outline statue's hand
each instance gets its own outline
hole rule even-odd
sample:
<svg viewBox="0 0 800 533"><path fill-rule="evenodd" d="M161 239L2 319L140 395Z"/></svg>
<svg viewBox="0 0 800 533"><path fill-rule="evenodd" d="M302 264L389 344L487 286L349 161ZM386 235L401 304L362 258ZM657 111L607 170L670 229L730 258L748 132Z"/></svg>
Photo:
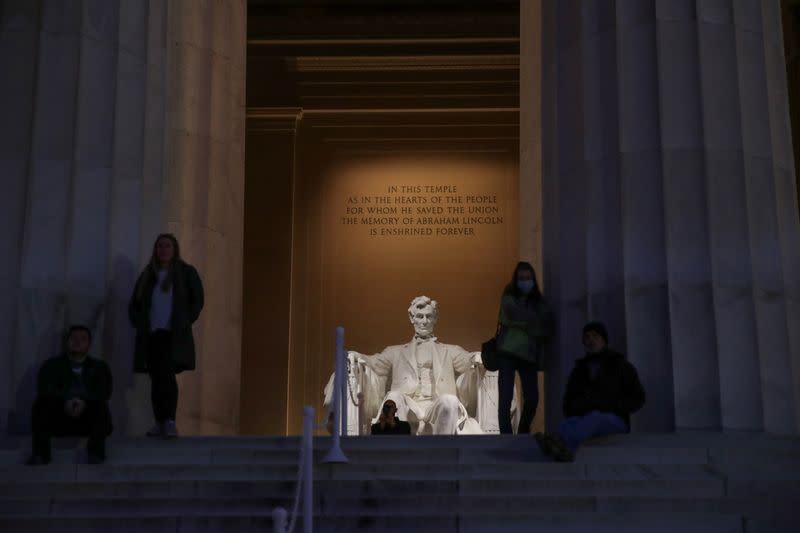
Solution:
<svg viewBox="0 0 800 533"><path fill-rule="evenodd" d="M473 356L472 358L472 362L473 366L483 365L481 356L480 352L476 352Z"/></svg>
<svg viewBox="0 0 800 533"><path fill-rule="evenodd" d="M365 356L358 352L352 351L348 351L348 358L352 365L357 363L363 366L366 366Z"/></svg>

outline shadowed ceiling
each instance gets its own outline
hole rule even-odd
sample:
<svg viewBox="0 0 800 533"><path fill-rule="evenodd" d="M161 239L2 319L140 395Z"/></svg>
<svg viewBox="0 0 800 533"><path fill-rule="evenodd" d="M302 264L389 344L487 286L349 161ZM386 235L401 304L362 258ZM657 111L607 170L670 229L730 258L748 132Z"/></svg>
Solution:
<svg viewBox="0 0 800 533"><path fill-rule="evenodd" d="M253 1L249 2L248 33L247 95L250 123L260 114L271 114L274 121L275 109L303 110L303 123L314 128L335 151L366 150L365 141L370 140L369 150L395 150L446 147L451 150L515 151L518 137L519 74L519 22L517 1L375 1Z"/></svg>

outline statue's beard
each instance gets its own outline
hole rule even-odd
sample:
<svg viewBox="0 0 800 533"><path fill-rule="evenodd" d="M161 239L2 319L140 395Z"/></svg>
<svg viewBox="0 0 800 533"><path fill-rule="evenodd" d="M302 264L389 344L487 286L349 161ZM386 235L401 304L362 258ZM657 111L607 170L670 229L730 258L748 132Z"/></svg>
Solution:
<svg viewBox="0 0 800 533"><path fill-rule="evenodd" d="M425 327L421 326L417 326L415 329L415 336L419 338L425 338L433 336L433 326Z"/></svg>

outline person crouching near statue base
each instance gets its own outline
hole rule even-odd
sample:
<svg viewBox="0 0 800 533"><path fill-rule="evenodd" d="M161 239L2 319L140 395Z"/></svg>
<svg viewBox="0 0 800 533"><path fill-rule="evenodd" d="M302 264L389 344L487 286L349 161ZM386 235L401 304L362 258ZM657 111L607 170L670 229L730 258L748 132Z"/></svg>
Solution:
<svg viewBox="0 0 800 533"><path fill-rule="evenodd" d="M608 348L608 335L605 325L599 322L591 322L583 328L583 343L586 353L585 357L578 359L569 377L563 401L564 418L557 433L536 433L536 441L543 452L558 461L570 462L574 460L575 453L580 445L591 438L630 432L630 415L640 409L645 403L645 392L635 368L623 355Z"/></svg>
<svg viewBox="0 0 800 533"><path fill-rule="evenodd" d="M177 239L172 234L163 234L158 236L154 244L151 260L137 280L129 306L129 318L136 331L134 362L134 371L149 374L151 382L151 401L156 425L146 433L150 437L176 438L178 433L175 422L178 399L177 373L195 368L195 349L191 326L197 321L204 304L203 286L197 271L193 266L182 260Z"/></svg>
<svg viewBox="0 0 800 533"><path fill-rule="evenodd" d="M88 356L91 340L91 332L85 325L75 325L69 328L66 354L48 359L40 369L37 382L37 393L32 411L32 455L26 464L33 465L48 464L51 460L51 436L88 436L87 450L89 464L99 464L105 460L105 439L113 430L108 402L112 392L112 374L105 361Z"/></svg>
<svg viewBox="0 0 800 533"><path fill-rule="evenodd" d="M411 427L409 423L401 420L396 416L397 412L397 407L393 400L387 400L382 407L381 415L376 423L371 425L371 435L411 435Z"/></svg>

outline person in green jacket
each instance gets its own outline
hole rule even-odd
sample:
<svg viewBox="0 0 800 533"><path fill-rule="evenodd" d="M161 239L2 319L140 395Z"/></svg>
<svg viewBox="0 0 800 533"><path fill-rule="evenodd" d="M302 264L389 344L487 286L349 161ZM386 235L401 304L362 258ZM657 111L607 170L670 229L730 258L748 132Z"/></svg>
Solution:
<svg viewBox="0 0 800 533"><path fill-rule="evenodd" d="M515 373L519 373L524 401L518 428L518 434L529 433L538 403L538 370L542 369L543 346L553 334L553 316L537 285L535 272L531 264L526 262L519 262L514 271L511 282L505 287L500 305L497 343L498 347L498 417L500 433L512 434L511 409L515 380Z"/></svg>
<svg viewBox="0 0 800 533"><path fill-rule="evenodd" d="M88 436L87 450L89 464L102 463L105 459L105 439L113 430L108 402L112 392L112 375L108 365L104 361L88 356L91 340L91 331L84 325L73 325L68 332L66 353L49 359L43 364L38 374L36 398L32 410L32 454L26 463L30 465L48 464L51 460L51 436Z"/></svg>
<svg viewBox="0 0 800 533"><path fill-rule="evenodd" d="M182 371L195 369L195 348L192 331L192 326L198 319L204 304L203 285L196 269L181 258L179 245L175 235L161 234L156 239L150 261L137 280L129 305L129 319L136 331L134 361L134 371L148 374L151 381L151 402L156 425L146 433L151 437L175 438L178 434L175 420L179 393L176 375Z"/></svg>

